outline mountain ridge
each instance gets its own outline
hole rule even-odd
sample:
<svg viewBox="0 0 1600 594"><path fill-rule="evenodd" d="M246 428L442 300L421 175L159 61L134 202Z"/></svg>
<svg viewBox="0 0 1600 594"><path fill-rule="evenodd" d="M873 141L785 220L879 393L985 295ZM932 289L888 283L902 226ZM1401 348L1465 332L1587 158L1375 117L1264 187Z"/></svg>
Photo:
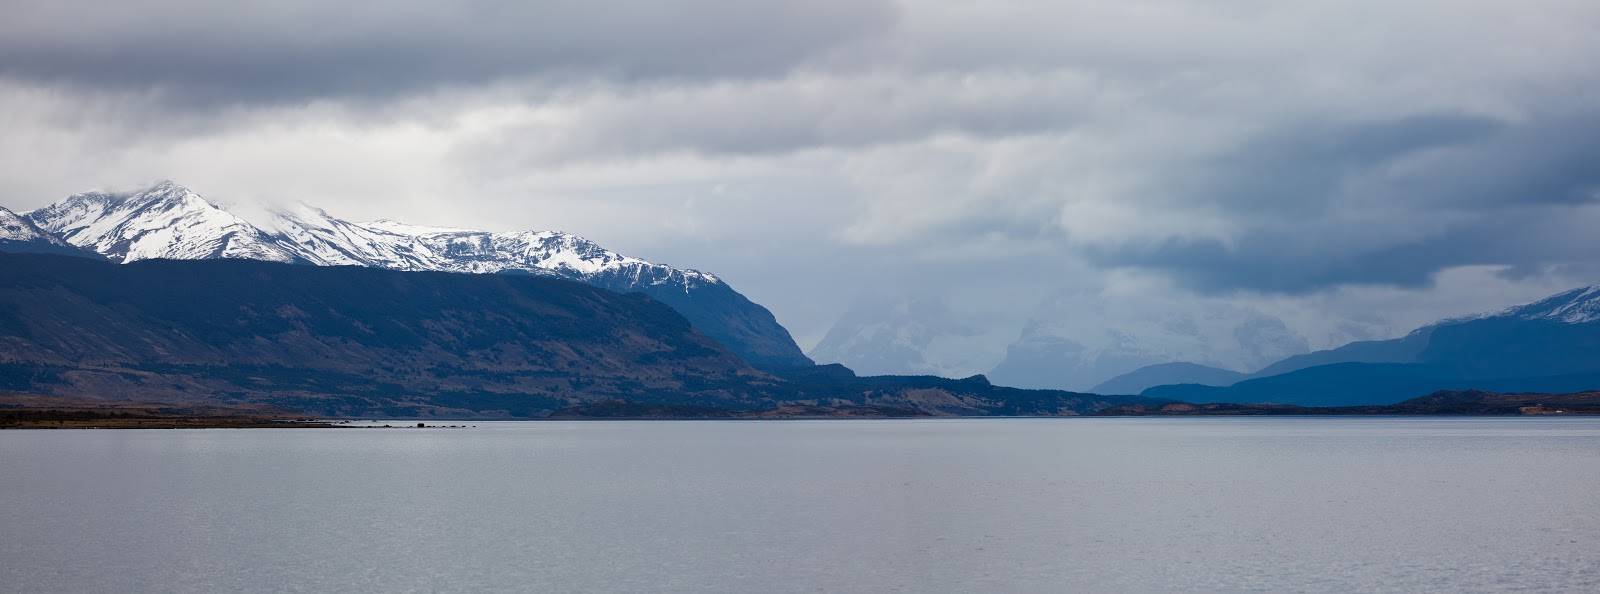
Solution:
<svg viewBox="0 0 1600 594"><path fill-rule="evenodd" d="M714 275L690 269L680 269L618 254L575 234L553 231L493 232L408 225L385 220L372 223L347 222L309 205L270 209L271 230L257 226L171 181L166 181L132 192L85 192L22 215L26 221L72 245L121 263L160 258L185 260L242 259L325 266L351 265L407 271L531 274L566 279L621 292L645 292L689 317L692 323L748 361L759 366L784 367L812 364L769 310L747 299Z"/></svg>
<svg viewBox="0 0 1600 594"><path fill-rule="evenodd" d="M0 251L53 254L98 258L99 255L76 247L60 239L53 234L40 228L27 218L0 206Z"/></svg>
<svg viewBox="0 0 1600 594"><path fill-rule="evenodd" d="M980 376L957 380L932 377L859 377L842 366L806 366L771 373L757 369L696 328L680 313L643 293L621 293L562 279L529 275L480 275L358 267L318 267L241 259L137 261L127 265L50 255L0 253L0 391L63 397L90 397L154 402L272 405L324 416L479 418L540 417L562 409L603 401L746 410L786 406L911 408L933 415L1079 415L1117 404L1155 402L1149 399L997 387Z"/></svg>

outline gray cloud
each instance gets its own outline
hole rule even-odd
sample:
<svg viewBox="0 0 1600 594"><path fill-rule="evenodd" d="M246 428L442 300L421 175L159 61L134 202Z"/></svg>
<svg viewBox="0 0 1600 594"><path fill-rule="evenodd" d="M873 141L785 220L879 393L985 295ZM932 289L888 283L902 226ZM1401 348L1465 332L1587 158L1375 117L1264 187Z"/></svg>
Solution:
<svg viewBox="0 0 1600 594"><path fill-rule="evenodd" d="M637 158L656 154L685 152L718 157L753 157L822 149L846 149L917 141L944 134L994 138L1067 130L1083 115L1080 106L1096 100L1094 87L1083 75L1069 72L1028 73L990 71L966 73L841 75L824 73L800 73L776 79L726 81L700 85L647 85L585 89L507 117L496 132L460 147L463 160L509 168L558 165L577 160Z"/></svg>
<svg viewBox="0 0 1600 594"><path fill-rule="evenodd" d="M648 2L609 0L576 3L475 0L448 2L404 1L311 2L302 0L247 0L222 4L174 0L135 3L91 0L44 1L9 2L0 29L0 75L85 88L160 90L179 102L249 102L305 100L333 96L379 96L529 76L586 79L761 77L780 75L809 58L883 29L894 20L894 8L884 1L784 0L756 3L707 0Z"/></svg>
<svg viewBox="0 0 1600 594"><path fill-rule="evenodd" d="M726 1L543 3L404 1L379 3L25 0L8 4L0 26L0 192L8 208L33 208L75 191L173 178L217 200L301 200L345 216L500 229L557 228L584 234L624 253L715 272L775 312L807 346L821 339L859 291L898 301L939 294L952 318L983 331L981 340L931 341L950 350L923 358L979 370L1028 320L1077 315L1039 307L1044 294L1075 294L1181 317L1221 300L1250 301L1311 343L1403 332L1414 324L1600 279L1594 260L1600 141L1600 72L1586 66L1600 51L1600 4L1576 0L1518 3L1463 1L1012 0L993 2Z"/></svg>
<svg viewBox="0 0 1600 594"><path fill-rule="evenodd" d="M1146 267L1168 271L1191 287L1208 292L1244 289L1304 293L1344 284L1384 284L1421 288L1442 268L1467 265L1498 265L1522 269L1592 259L1600 242L1581 230L1600 221L1600 116L1507 124L1475 118L1424 118L1311 133L1274 136L1206 165L1208 180L1188 187L1185 201L1228 210L1243 230L1229 238L1170 236L1154 242L1091 246L1084 251L1103 265Z"/></svg>

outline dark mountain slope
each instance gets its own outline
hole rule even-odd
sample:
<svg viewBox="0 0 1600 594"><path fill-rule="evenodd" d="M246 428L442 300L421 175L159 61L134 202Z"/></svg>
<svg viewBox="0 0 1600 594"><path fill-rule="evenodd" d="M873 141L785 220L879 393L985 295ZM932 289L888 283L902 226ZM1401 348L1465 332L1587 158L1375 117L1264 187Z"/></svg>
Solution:
<svg viewBox="0 0 1600 594"><path fill-rule="evenodd" d="M583 284L534 276L392 271L365 267L313 267L244 260L148 260L122 265L56 256L0 254L0 389L51 395L205 404L261 404L287 407L318 415L381 416L533 416L602 401L736 410L792 406L905 408L943 415L1083 415L1114 404L1153 402L1142 398L1111 398L1067 392L996 387L980 376L959 380L930 377L858 377L842 366L799 366L783 372L787 379L760 372L694 327L672 308L641 294L621 294Z"/></svg>
<svg viewBox="0 0 1600 594"><path fill-rule="evenodd" d="M590 401L614 399L736 406L771 404L762 390L780 381L760 373L697 330L671 308L638 294L625 295L572 282L528 276L405 273L358 267L305 267L244 260L152 261L121 265L50 256L0 254L0 388L41 393L151 400L212 400L271 403L324 414L468 414L501 411L525 415Z"/></svg>
<svg viewBox="0 0 1600 594"><path fill-rule="evenodd" d="M698 283L690 286L669 268L662 266L606 271L585 275L561 275L572 280L622 293L636 292L644 294L671 307L686 318L698 329L758 368L765 369L812 365L812 361L802 353L788 332L765 307L753 302L721 281ZM512 270L502 274L530 274Z"/></svg>

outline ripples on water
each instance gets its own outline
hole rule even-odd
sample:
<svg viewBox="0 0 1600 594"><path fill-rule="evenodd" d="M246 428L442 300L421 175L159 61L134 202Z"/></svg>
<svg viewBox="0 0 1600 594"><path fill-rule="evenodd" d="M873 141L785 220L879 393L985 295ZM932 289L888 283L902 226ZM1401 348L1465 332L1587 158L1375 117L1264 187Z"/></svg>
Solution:
<svg viewBox="0 0 1600 594"><path fill-rule="evenodd" d="M470 429L0 431L0 585L6 592L170 591L1050 591L1252 590L1267 591L1446 591L1519 589L1600 592L1600 419L1279 418L1017 419L680 422L478 422Z"/></svg>

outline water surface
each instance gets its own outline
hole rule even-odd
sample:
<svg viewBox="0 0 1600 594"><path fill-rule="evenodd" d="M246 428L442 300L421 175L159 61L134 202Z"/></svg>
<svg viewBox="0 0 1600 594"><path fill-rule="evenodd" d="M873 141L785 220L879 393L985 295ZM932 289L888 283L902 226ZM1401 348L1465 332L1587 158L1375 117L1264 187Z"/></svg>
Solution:
<svg viewBox="0 0 1600 594"><path fill-rule="evenodd" d="M1600 418L1432 418L1147 418L780 421L475 423L472 429L0 431L0 583L7 592L164 591L684 591L1371 591L1600 590Z"/></svg>

